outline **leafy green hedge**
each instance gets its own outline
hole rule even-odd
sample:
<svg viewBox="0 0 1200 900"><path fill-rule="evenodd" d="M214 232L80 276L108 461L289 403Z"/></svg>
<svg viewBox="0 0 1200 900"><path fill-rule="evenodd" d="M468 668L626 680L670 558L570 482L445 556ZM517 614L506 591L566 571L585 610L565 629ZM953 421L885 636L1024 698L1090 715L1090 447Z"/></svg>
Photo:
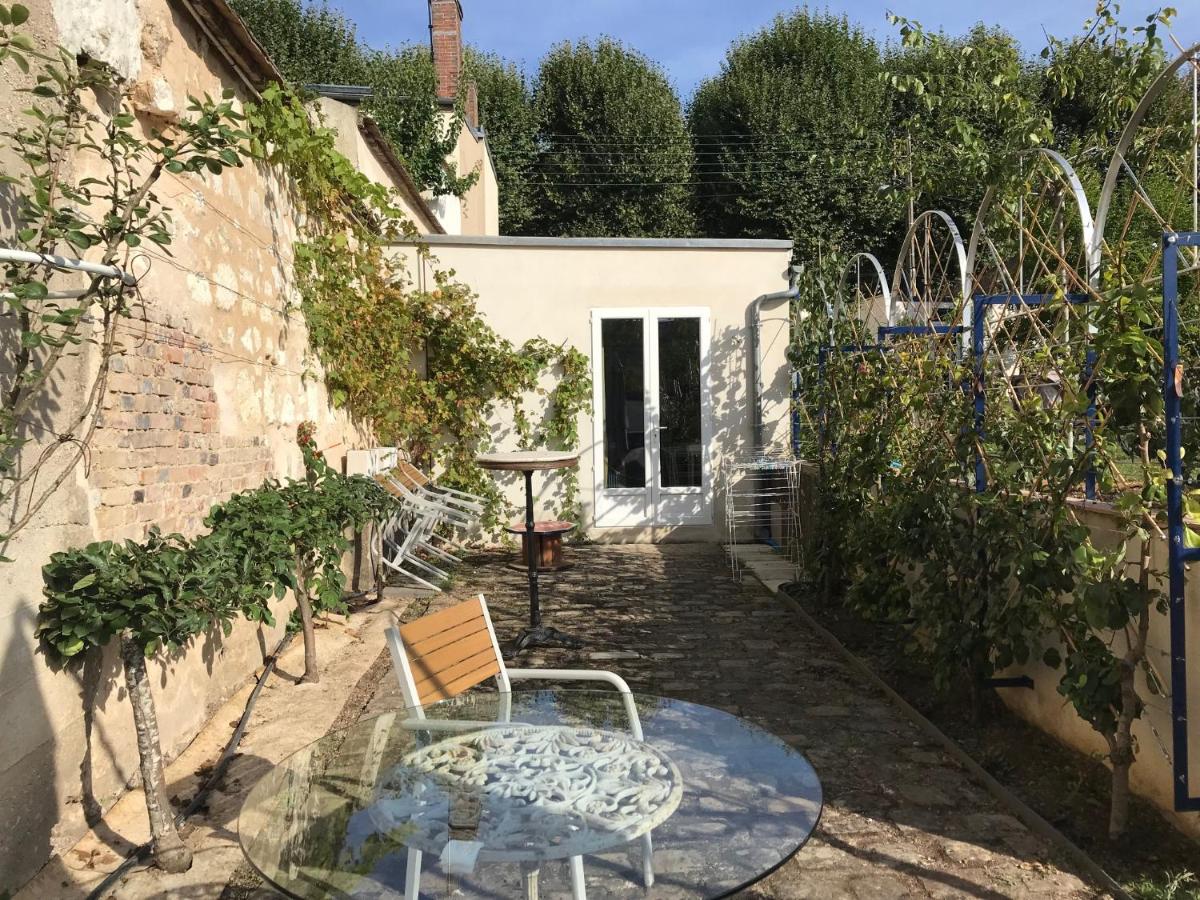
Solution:
<svg viewBox="0 0 1200 900"><path fill-rule="evenodd" d="M228 633L237 616L273 624L270 603L292 590L316 611L341 608L345 579L339 564L350 543L345 532L387 517L395 502L369 478L343 475L330 468L311 447L305 447L307 474L304 479L266 482L257 489L237 494L212 509L205 521L211 531L194 539L152 532L145 541L101 542L53 554L43 569L45 599L41 606L37 634L61 659L73 657L125 633L149 655L161 648L176 649L215 624Z"/></svg>

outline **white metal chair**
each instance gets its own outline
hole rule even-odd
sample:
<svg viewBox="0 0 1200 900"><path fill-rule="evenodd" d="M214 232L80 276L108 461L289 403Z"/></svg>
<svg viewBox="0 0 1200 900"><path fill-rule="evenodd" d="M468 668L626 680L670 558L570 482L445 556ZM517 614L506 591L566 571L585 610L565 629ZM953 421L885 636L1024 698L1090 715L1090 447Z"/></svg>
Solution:
<svg viewBox="0 0 1200 900"><path fill-rule="evenodd" d="M446 502L438 497L416 492L392 471L375 476L377 483L401 502L401 506L414 514L423 514L430 518L430 528L417 542L417 547L450 562L461 561L450 551L465 552L465 547L451 536L454 532L466 532L478 522L478 514Z"/></svg>
<svg viewBox="0 0 1200 900"><path fill-rule="evenodd" d="M483 595L402 625L389 627L385 633L405 705L413 712L409 725L431 730L459 731L494 723L426 719L424 705L452 698L493 677L502 696L498 721L508 722L511 714L511 681L526 679L553 681L593 681L611 684L620 693L633 738L643 740L643 732L632 692L623 678L609 671L573 669L518 669L506 668ZM412 849L408 850L405 900L418 900L422 852ZM570 866L573 900L585 900L585 883L582 857L571 857ZM648 889L654 880L651 834L647 833L641 839L643 854L643 882ZM536 878L526 881L527 900L536 899Z"/></svg>
<svg viewBox="0 0 1200 900"><path fill-rule="evenodd" d="M445 504L477 516L482 515L487 503L484 497L444 486L438 484L407 459L401 458L389 474L419 496Z"/></svg>
<svg viewBox="0 0 1200 900"><path fill-rule="evenodd" d="M440 581L446 580L450 575L431 561L422 557L422 552L450 562L458 562L458 557L431 543L438 525L442 520L441 512L429 505L415 503L384 476L375 476L380 488L395 496L401 505L393 517L380 528L380 551L383 564L393 571L423 587L439 593L441 589L430 577Z"/></svg>

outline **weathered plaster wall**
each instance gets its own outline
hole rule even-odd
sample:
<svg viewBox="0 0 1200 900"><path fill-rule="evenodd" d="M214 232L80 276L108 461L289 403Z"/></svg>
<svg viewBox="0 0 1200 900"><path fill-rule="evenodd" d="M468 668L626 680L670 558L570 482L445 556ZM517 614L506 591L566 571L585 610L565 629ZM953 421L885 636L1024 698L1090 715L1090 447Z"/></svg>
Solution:
<svg viewBox="0 0 1200 900"><path fill-rule="evenodd" d="M336 147L358 170L372 180L382 184L393 185L392 177L364 138L359 126L361 113L355 106L322 96L317 101L324 124L337 132ZM428 213L419 213L411 199L405 193L397 192L393 199L400 211L411 221L417 224L418 232L429 230L420 224Z"/></svg>
<svg viewBox="0 0 1200 900"><path fill-rule="evenodd" d="M150 525L194 535L211 505L270 476L298 475L303 467L295 442L296 425L307 418L318 423L317 441L334 461L364 441L343 415L332 410L318 371L305 359L306 332L291 282L292 242L297 233L286 189L273 174L252 165L214 177L164 175L156 191L174 213L172 256L143 245L132 269L143 276L136 312L120 329L124 354L116 363L88 466L80 466L35 522L4 550L15 561L0 568L7 587L0 595L0 809L5 810L5 827L0 833L0 893L20 887L54 852L69 846L136 777L134 734L114 647L66 670L49 664L33 637L41 591L40 568L52 552L98 539L142 538ZM181 4L161 0L25 0L33 12L27 29L45 50L58 41L110 62L134 79L132 94L142 128L163 127L187 105L187 97L234 88L244 100L246 88L197 29ZM210 634L177 655L152 662L164 750L171 757L185 747L213 709L249 678L282 632L241 622L228 638ZM67 422L95 368L87 348L63 373L38 425L52 429ZM11 127L30 98L12 89L28 82L6 65L0 96L0 127ZM76 159L76 173L102 175L93 159ZM0 233L13 229L12 216L0 197ZM56 865L82 865L66 858Z"/></svg>
<svg viewBox="0 0 1200 900"><path fill-rule="evenodd" d="M1153 612L1146 657L1166 689L1165 697L1150 689L1144 671L1138 674L1139 693L1147 704L1142 716L1135 723L1133 732L1137 742L1137 760L1131 771L1132 790L1152 800L1183 830L1200 839L1200 813L1173 813L1172 727L1170 689L1169 620L1165 614ZM1034 690L1002 690L1002 699L1020 715L1067 744L1085 752L1103 756L1108 750L1099 734L1075 714L1066 700L1056 690L1062 670L1052 670L1037 660L1027 667L1013 669L1010 674L1028 674L1034 681ZM1189 781L1193 795L1200 789L1200 579L1193 565L1188 582L1186 624L1189 666L1187 690L1190 752ZM1115 547L1120 539L1113 513L1106 504L1079 502L1077 511L1099 546ZM1152 539L1151 571L1166 573L1168 556L1165 539ZM1137 561L1140 549L1130 544L1127 558ZM1164 577L1157 586L1165 595L1167 587ZM1123 639L1117 639L1116 648L1123 648Z"/></svg>
<svg viewBox="0 0 1200 900"><path fill-rule="evenodd" d="M516 345L538 335L554 343L567 342L591 356L591 309L613 307L707 307L710 311L714 482L726 455L746 452L751 446L749 309L754 297L785 288L790 249L783 241L756 246L676 246L668 242L639 247L514 238L479 242L438 236L427 240L439 267L456 270L457 278L477 292L479 309L500 334ZM717 494L713 526L639 529L590 527L594 512L594 467L598 440L589 409L578 420L582 451L579 474L585 526L593 538L605 540L720 540L724 512ZM785 353L790 328L785 306L766 308L763 317L763 350L768 444L787 440L790 388ZM540 512L554 509L559 493L559 476L534 477ZM494 437L498 449L516 449L510 420L497 419ZM518 477L500 477L510 503L523 504L523 484ZM397 248L420 278L430 278L431 263L415 264L410 248ZM542 387L553 388L553 378L548 376ZM537 409L537 398L530 398L529 409Z"/></svg>
<svg viewBox="0 0 1200 900"><path fill-rule="evenodd" d="M461 198L448 195L429 198L429 204L446 232L451 235L470 235L474 236L499 235L499 189L487 139L476 134L463 122L458 127L457 143L447 158L459 175L478 173L475 183ZM442 115L443 126L451 123L451 113L445 111Z"/></svg>
<svg viewBox="0 0 1200 900"><path fill-rule="evenodd" d="M478 178L461 199L461 233L465 235L499 235L499 224L498 185L488 143L485 139L474 133L464 124L460 130L457 148L457 166L460 173L478 172Z"/></svg>

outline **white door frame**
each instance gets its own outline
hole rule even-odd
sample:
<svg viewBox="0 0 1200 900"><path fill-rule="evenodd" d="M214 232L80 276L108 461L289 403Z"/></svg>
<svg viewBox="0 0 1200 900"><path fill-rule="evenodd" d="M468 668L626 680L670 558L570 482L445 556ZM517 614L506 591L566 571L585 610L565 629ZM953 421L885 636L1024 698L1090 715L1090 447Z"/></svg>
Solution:
<svg viewBox="0 0 1200 900"><path fill-rule="evenodd" d="M626 307L591 309L593 401L593 456L594 524L598 527L635 527L689 525L711 525L713 521L713 473L710 310L705 307ZM666 318L697 318L700 325L701 462L702 475L700 487L662 487L661 482L657 321ZM605 488L606 472L604 422L605 408L602 333L601 323L605 319L641 319L643 323L643 408L644 412L646 485L640 488Z"/></svg>

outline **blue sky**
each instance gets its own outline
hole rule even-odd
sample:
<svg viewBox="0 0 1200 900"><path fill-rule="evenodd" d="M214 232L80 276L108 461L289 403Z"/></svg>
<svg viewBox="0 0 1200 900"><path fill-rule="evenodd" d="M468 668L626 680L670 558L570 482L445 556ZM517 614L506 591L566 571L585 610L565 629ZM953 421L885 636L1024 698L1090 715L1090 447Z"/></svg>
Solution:
<svg viewBox="0 0 1200 900"><path fill-rule="evenodd" d="M532 72L546 49L558 41L608 34L660 61L684 97L702 79L717 72L729 43L768 24L777 14L795 9L798 4L787 0L463 0L465 40L519 62ZM1003 26L1020 40L1027 53L1036 54L1044 46L1043 29L1058 36L1073 33L1094 10L1094 0L998 0L984 4L950 0L828 0L829 10L847 15L882 40L894 34L885 17L889 9L951 33L961 33L979 20ZM358 27L360 37L374 46L429 40L426 0L330 0L330 5L343 11ZM1184 46L1200 41L1200 0L1166 0L1181 11L1172 30ZM1139 25L1147 14L1164 3L1147 0L1124 0L1123 20Z"/></svg>

